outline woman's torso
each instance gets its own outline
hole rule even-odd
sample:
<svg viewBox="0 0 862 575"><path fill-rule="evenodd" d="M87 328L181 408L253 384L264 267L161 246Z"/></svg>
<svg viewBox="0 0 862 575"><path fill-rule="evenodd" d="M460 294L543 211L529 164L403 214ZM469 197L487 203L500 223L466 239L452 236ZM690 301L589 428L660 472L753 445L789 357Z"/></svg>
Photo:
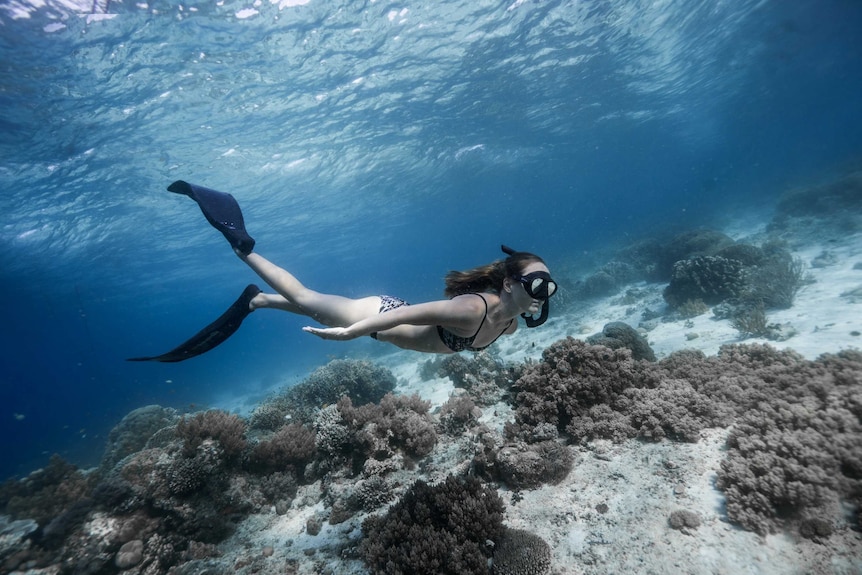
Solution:
<svg viewBox="0 0 862 575"><path fill-rule="evenodd" d="M499 295L487 293L462 294L455 297L472 297L481 298L485 305L479 305L469 328L442 325L438 326L433 325L427 326L402 325L380 333L377 338L400 347L417 351L436 353L452 353L463 350L478 351L489 346L510 329L514 321L513 318L495 321L493 311L499 304Z"/></svg>

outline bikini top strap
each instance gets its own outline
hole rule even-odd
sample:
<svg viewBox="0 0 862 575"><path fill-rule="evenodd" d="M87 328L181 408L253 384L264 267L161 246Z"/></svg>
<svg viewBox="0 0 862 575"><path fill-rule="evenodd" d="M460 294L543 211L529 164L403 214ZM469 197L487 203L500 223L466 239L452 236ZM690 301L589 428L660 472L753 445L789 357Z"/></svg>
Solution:
<svg viewBox="0 0 862 575"><path fill-rule="evenodd" d="M487 301L480 293L475 293L472 295L476 295L481 298L485 306L485 312L481 322L479 326L476 331L470 339L471 341L475 339L481 330L487 317L488 313L488 306Z"/></svg>

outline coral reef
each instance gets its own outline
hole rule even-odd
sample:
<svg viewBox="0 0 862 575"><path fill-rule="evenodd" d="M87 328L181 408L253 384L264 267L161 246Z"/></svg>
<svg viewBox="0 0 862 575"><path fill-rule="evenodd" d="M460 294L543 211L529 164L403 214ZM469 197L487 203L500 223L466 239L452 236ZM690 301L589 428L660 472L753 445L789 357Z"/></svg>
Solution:
<svg viewBox="0 0 862 575"><path fill-rule="evenodd" d="M764 345L727 345L714 357L708 358L697 352L679 352L656 364L633 362L628 351L592 346L569 338L549 346L540 363L528 367L516 384L515 420L507 429L509 436L527 441L543 425L551 424L574 443L600 437L618 441L637 436L649 439L669 438L695 442L704 427L735 424L728 440L728 453L718 477L718 486L726 492L728 516L748 529L764 533L818 518L837 518L840 501L858 501L862 485L862 401L862 352L846 351L810 362L791 351L779 351ZM487 468L501 468L501 451L492 448L481 463Z"/></svg>
<svg viewBox="0 0 862 575"><path fill-rule="evenodd" d="M551 424L560 431L566 431L576 438L587 438L591 435L582 435L581 420L589 410L597 407L601 409L614 405L626 389L633 387L655 387L658 382L649 370L633 360L630 350L626 348L613 349L603 346L592 346L582 341L569 337L553 344L543 352L542 362L526 367L523 374L513 386L517 392L514 402L516 409L515 425L511 427L510 435L525 438L532 434L532 429L543 424Z"/></svg>
<svg viewBox="0 0 862 575"><path fill-rule="evenodd" d="M328 364L312 372L304 381L269 399L256 409L251 419L253 428L275 430L290 419L303 423L311 423L320 408L336 403L342 396L346 396L359 405L379 402L384 395L394 390L396 382L394 375L387 369L364 360L333 360Z"/></svg>
<svg viewBox="0 0 862 575"><path fill-rule="evenodd" d="M698 299L709 305L718 304L725 300L739 296L745 287L745 278L742 264L738 261L718 256L697 256L693 258L678 261L674 264L670 282L663 294L668 305L675 308L688 301Z"/></svg>
<svg viewBox="0 0 862 575"><path fill-rule="evenodd" d="M575 296L580 299L585 299L601 297L613 294L623 286L639 278L643 274L636 266L629 262L613 260L605 264L598 270L586 278L575 287Z"/></svg>
<svg viewBox="0 0 862 575"><path fill-rule="evenodd" d="M355 457L360 454L369 457L379 458L384 454L390 454L400 449L410 456L422 457L430 453L437 441L437 434L433 419L427 414L431 404L416 396L403 396L388 394L381 399L380 403L354 407L349 397L343 397L337 405L343 420L349 423L352 433L352 449Z"/></svg>
<svg viewBox="0 0 862 575"><path fill-rule="evenodd" d="M209 410L181 419L176 426L176 435L183 440L183 451L188 456L194 456L199 446L207 439L212 439L218 442L228 458L237 458L248 445L245 437L246 425L245 421L237 415L218 410Z"/></svg>
<svg viewBox="0 0 862 575"><path fill-rule="evenodd" d="M827 354L812 362L798 359L795 364L785 365L778 363L756 367L748 380L770 399L749 405L728 439L729 450L718 477L718 486L726 492L728 516L746 528L761 533L773 532L786 525L837 517L840 501L856 498L862 487L862 408L859 386L862 381L862 352L846 351L835 355Z"/></svg>
<svg viewBox="0 0 862 575"><path fill-rule="evenodd" d="M304 467L313 459L316 449L316 435L314 430L300 424L286 424L270 437L259 441L253 448L249 457L249 464L252 468L269 471L282 471L289 468L296 467L299 475L303 475Z"/></svg>
<svg viewBox="0 0 862 575"><path fill-rule="evenodd" d="M498 540L503 532L503 503L495 491L474 478L463 479L451 476L433 487L419 479L384 516L372 516L363 523L364 537L360 544L360 554L373 573L408 573L416 575L467 575L488 573L488 559L493 551L488 543Z"/></svg>
<svg viewBox="0 0 862 575"><path fill-rule="evenodd" d="M55 456L46 468L0 486L0 570L42 570L59 575L78 573L181 573L337 572L336 562L363 560L372 573L488 573L492 554L494 573L547 573L550 562L549 546L536 535L503 527L503 504L496 490L510 490L514 517L527 499L544 502L552 490L536 488L566 480L577 461L616 465L613 443L639 437L661 454L670 440L690 442L721 437L707 427L729 427L726 452L715 484L725 493L727 519L758 534L791 529L805 542L831 543L858 527L862 499L862 351L845 351L811 360L764 345L725 345L715 357L691 350L676 352L657 362L636 359L630 345L615 348L567 338L548 346L540 361L507 367L486 354L449 363L450 376L462 383L436 413L420 397L387 393L365 404L344 393L327 405L306 404L295 411L270 400L251 417L259 423L249 426L242 417L215 410L180 417L155 405L129 414L111 434L100 468L85 473ZM266 550L227 560L218 555L231 552L224 539L243 530L253 514L260 522L292 524L304 546L266 544ZM599 529L620 520L606 496L582 508L575 519L561 513L551 521ZM684 533L702 535L716 519L682 501L690 509L671 512L667 525ZM661 456L651 463L657 475L674 480L673 496L683 474ZM482 414L473 384L481 378L499 401ZM769 260L767 252L732 246L755 266Z"/></svg>
<svg viewBox="0 0 862 575"><path fill-rule="evenodd" d="M437 372L440 376L449 376L456 388L464 388L479 406L489 406L499 401L517 376L517 369L513 367L507 367L497 360L488 351L482 351L469 356L462 354L455 354L445 357L440 363Z"/></svg>
<svg viewBox="0 0 862 575"><path fill-rule="evenodd" d="M453 395L441 408L439 414L440 427L447 433L454 435L458 435L471 428L477 425L483 412L476 405L469 395Z"/></svg>
<svg viewBox="0 0 862 575"><path fill-rule="evenodd" d="M862 211L862 172L856 171L829 182L814 186L789 190L780 199L776 207L776 213L768 229L772 233L781 233L806 224L822 229L826 220L830 228L841 229L847 233L852 233L862 229L862 220L859 216Z"/></svg>
<svg viewBox="0 0 862 575"><path fill-rule="evenodd" d="M100 466L103 471L109 470L123 458L144 448L152 436L162 429L172 427L176 424L178 417L176 410L156 405L150 405L133 410L128 414L110 431Z"/></svg>
<svg viewBox="0 0 862 575"><path fill-rule="evenodd" d="M45 468L33 472L20 481L10 480L0 486L0 514L8 515L17 520L33 519L42 527L62 516L80 501L86 499L92 485L92 479L86 476L75 466L67 462L57 455L53 455Z"/></svg>
<svg viewBox="0 0 862 575"><path fill-rule="evenodd" d="M657 279L664 281L671 279L674 274L676 263L682 261L706 257L716 256L722 250L734 244L733 239L720 231L708 229L696 229L683 232L674 236L668 241L664 242L656 260L657 274Z"/></svg>

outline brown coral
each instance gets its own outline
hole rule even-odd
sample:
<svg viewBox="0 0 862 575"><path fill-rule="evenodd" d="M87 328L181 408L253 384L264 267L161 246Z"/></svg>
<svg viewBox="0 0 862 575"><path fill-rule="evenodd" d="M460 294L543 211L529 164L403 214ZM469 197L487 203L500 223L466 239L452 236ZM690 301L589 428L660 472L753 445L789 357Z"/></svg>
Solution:
<svg viewBox="0 0 862 575"><path fill-rule="evenodd" d="M176 435L184 441L184 453L188 456L193 456L203 440L210 438L218 441L224 451L225 457L234 458L240 455L247 445L245 435L246 425L243 419L236 415L219 410L210 410L204 412L200 412L191 417L182 418L176 425Z"/></svg>
<svg viewBox="0 0 862 575"><path fill-rule="evenodd" d="M316 435L312 429L300 424L288 424L283 426L269 438L262 440L254 446L250 456L250 464L255 468L270 471L283 471L290 466L296 466L301 469L313 458L316 451L315 443Z"/></svg>

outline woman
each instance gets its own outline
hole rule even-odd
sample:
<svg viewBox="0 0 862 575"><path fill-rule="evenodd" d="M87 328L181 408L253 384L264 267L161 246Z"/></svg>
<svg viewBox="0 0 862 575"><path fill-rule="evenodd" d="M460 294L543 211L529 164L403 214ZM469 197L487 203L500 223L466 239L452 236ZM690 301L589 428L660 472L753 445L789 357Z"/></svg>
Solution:
<svg viewBox="0 0 862 575"><path fill-rule="evenodd" d="M556 292L557 284L551 279L548 268L539 256L502 247L508 258L464 272L450 272L446 277L445 295L450 299L412 305L392 296L374 296L358 299L320 293L306 287L290 273L252 251L255 241L246 233L241 212L234 198L228 194L179 181L168 187L170 191L187 195L196 200L210 223L225 235L239 257L277 293L267 295L251 284L225 314L179 347L161 356L137 358L131 360L181 361L212 349L236 331L243 319L254 309L278 309L306 316L328 327L304 327L305 331L324 339L348 340L367 335L405 349L433 353L450 353L485 349L503 335L516 332L518 315L525 318L529 327L540 325L547 319L549 297ZM539 312L540 318L532 319Z"/></svg>

